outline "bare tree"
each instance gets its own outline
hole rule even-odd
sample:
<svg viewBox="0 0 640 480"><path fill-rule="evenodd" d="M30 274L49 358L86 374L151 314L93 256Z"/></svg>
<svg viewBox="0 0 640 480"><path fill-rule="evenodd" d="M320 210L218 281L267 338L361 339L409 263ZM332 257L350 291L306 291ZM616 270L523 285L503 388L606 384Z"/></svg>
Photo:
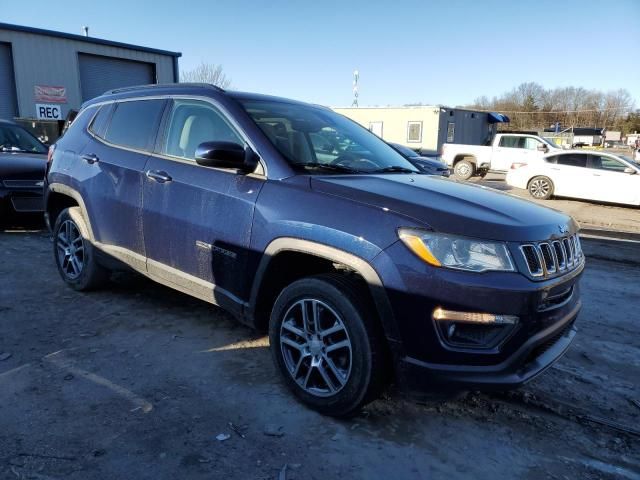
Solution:
<svg viewBox="0 0 640 480"><path fill-rule="evenodd" d="M199 66L191 70L185 71L180 74L181 82L207 83L212 84L224 89L228 88L231 84L231 80L225 74L221 65L209 64L202 62Z"/></svg>
<svg viewBox="0 0 640 480"><path fill-rule="evenodd" d="M573 126L628 130L633 123L629 121L634 105L633 99L627 90L621 89L615 91L605 92L577 87L561 87L553 89L546 89L534 82L526 82L501 95L490 100L485 96L477 98L470 107L482 110L492 110L506 112L511 120L507 128L529 130L546 128L558 122L565 128Z"/></svg>

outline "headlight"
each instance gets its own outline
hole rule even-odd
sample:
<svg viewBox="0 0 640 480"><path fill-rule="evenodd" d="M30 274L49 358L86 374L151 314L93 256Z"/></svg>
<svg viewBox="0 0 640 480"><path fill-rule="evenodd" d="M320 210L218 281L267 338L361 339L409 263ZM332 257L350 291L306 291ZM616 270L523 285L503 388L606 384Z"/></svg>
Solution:
<svg viewBox="0 0 640 480"><path fill-rule="evenodd" d="M399 237L408 248L421 259L433 266L478 272L491 271L515 271L514 265L506 245L502 242L488 241L465 237L461 237L409 228L401 228L398 232Z"/></svg>

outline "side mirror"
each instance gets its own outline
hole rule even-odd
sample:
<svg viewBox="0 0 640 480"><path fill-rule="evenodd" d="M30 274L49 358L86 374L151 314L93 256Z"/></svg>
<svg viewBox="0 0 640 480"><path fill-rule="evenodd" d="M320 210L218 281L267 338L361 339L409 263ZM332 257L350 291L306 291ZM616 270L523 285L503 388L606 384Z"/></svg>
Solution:
<svg viewBox="0 0 640 480"><path fill-rule="evenodd" d="M548 150L548 146L545 144L538 144L537 146L537 150L546 153Z"/></svg>
<svg viewBox="0 0 640 480"><path fill-rule="evenodd" d="M624 170L624 173L632 175L638 173L634 169L630 167L626 167Z"/></svg>
<svg viewBox="0 0 640 480"><path fill-rule="evenodd" d="M258 156L252 149L233 142L212 141L201 143L197 148L195 154L196 163L203 166L227 169L237 169L244 173L250 173L256 170L258 162Z"/></svg>

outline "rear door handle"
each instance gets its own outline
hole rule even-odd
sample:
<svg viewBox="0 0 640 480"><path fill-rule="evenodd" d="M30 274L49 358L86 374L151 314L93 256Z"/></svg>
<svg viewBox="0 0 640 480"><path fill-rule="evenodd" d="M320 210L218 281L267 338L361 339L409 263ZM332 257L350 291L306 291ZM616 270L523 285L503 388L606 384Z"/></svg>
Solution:
<svg viewBox="0 0 640 480"><path fill-rule="evenodd" d="M89 164L93 164L98 162L99 161L99 157L97 155L93 154L84 154L80 157Z"/></svg>
<svg viewBox="0 0 640 480"><path fill-rule="evenodd" d="M151 179L159 183L166 183L172 181L172 177L167 174L166 172L162 171L152 170L150 170L146 172L146 176Z"/></svg>

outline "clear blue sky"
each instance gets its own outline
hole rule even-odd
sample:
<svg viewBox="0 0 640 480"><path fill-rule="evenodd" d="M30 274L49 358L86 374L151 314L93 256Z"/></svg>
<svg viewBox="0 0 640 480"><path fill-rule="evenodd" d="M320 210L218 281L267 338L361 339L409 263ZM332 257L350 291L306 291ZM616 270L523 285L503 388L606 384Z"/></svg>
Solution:
<svg viewBox="0 0 640 480"><path fill-rule="evenodd" d="M222 64L235 89L268 93L331 105L350 105L352 98L352 72L357 67L360 72L360 105L393 105L417 102L454 105L467 103L482 95L498 95L525 81L535 81L546 87L575 86L605 90L627 88L640 108L640 0L484 0L350 1L346 0L284 1L207 0L142 2L115 0L105 2L65 1L53 5L51 1L31 0L27 3L0 0L1 21L80 34L82 25L90 25L90 36L182 52L180 68L187 71L202 62Z"/></svg>

